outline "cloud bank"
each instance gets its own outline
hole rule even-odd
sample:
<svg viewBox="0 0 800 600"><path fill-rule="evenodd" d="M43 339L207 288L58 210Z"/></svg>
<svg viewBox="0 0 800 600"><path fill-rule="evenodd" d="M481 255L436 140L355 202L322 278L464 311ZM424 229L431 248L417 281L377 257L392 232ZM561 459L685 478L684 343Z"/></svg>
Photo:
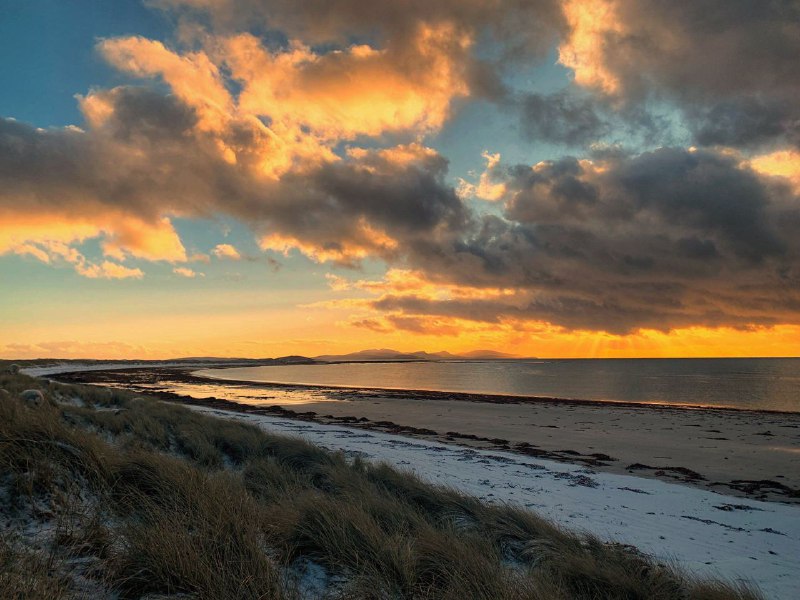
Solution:
<svg viewBox="0 0 800 600"><path fill-rule="evenodd" d="M0 121L0 252L26 255L44 262L69 264L86 277L141 278L145 272L125 261L165 261L184 278L197 275L174 223L176 219L232 217L247 225L264 252L300 252L315 261L356 268L365 259L382 259L391 269L386 281L356 284L358 324L368 328L453 333L467 321L476 327L536 324L615 333L694 326L742 328L800 322L800 113L795 99L800 95L800 23L797 3L714 0L692 4L626 0L370 2L308 2L196 0L161 0L151 3L178 15L180 27L174 44L134 36L100 40L97 52L119 71L141 80L141 85L92 90L80 98L83 126L44 130L7 118ZM425 141L451 120L459 104L478 98L520 111L524 135L531 141L586 148L581 155L511 166L493 154L481 179L456 190L445 158ZM544 59L552 47L575 80L566 90L548 93L509 90L506 69ZM659 128L652 106L666 107L681 120L692 147L674 145L672 131L646 148L627 149L597 143L622 126L652 141ZM93 263L80 250L86 240L98 240L103 258ZM223 243L212 251L218 258L241 259L237 248Z"/></svg>

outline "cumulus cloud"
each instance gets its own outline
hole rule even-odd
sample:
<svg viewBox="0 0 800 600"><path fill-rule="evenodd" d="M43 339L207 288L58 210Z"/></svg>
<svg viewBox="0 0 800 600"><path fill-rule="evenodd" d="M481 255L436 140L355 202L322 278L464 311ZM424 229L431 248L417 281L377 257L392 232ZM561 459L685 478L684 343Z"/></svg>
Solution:
<svg viewBox="0 0 800 600"><path fill-rule="evenodd" d="M173 98L138 89L119 88L103 95L110 107L120 106L126 118L124 129L117 113L110 112L103 124L88 132L74 128L43 130L9 119L0 120L0 253L12 252L21 247L37 247L39 258L53 255L53 248L62 245L72 247L89 239L99 238L106 257L122 260L129 256L148 260L187 261L186 252L170 218L175 212L163 199L167 194L185 195L183 184L191 185L189 176L181 173L182 163L176 153L182 131L171 118L177 112L190 116ZM149 136L136 127L136 118L151 129ZM156 126L162 115L164 126Z"/></svg>
<svg viewBox="0 0 800 600"><path fill-rule="evenodd" d="M372 285L379 298L360 304L389 315L430 315L494 323L531 321L546 322L569 328L625 333L641 328L668 330L688 326L746 326L796 322L800 316L800 216L797 195L785 178L764 177L734 156L718 152L672 148L636 155L614 155L602 161L566 159L529 166L495 166L497 178L505 177L504 215L474 216L457 233L449 231L410 250L407 259L418 275L416 283L403 292L388 278L383 287ZM356 281L351 287L369 289Z"/></svg>
<svg viewBox="0 0 800 600"><path fill-rule="evenodd" d="M76 266L76 270L82 275L89 278L122 279L134 278L139 279L143 277L143 273L140 269L127 267L123 265L117 264L106 260L99 264L80 264Z"/></svg>
<svg viewBox="0 0 800 600"><path fill-rule="evenodd" d="M244 84L238 99L239 109L255 114L268 115L274 126L303 127L324 140L352 139L359 135L379 135L387 132L412 130L429 131L439 129L449 116L452 99L468 94L463 58L471 45L470 37L445 24L436 26L420 24L405 44L398 48L376 49L368 45L354 45L337 52L319 54L297 41L285 52L273 52L263 47L256 36L243 34L220 41L216 51L232 71L232 76Z"/></svg>
<svg viewBox="0 0 800 600"><path fill-rule="evenodd" d="M610 125L599 113L592 99L572 96L562 92L546 95L533 93L525 96L521 101L521 115L524 134L532 140L562 143L569 145L581 145L598 140L609 133Z"/></svg>
<svg viewBox="0 0 800 600"><path fill-rule="evenodd" d="M220 259L236 260L240 260L242 257L240 253L236 248L236 247L230 244L219 244L211 251L215 256Z"/></svg>
<svg viewBox="0 0 800 600"><path fill-rule="evenodd" d="M482 215L467 207L447 181L447 160L433 150L417 143L381 149L352 149L344 157L300 170L288 170L277 180L253 167L248 160L230 162L218 145L217 133L196 130L193 111L174 98L132 88L116 88L102 97L111 110L89 131L40 131L13 122L14 136L0 138L13 152L18 177L5 176L12 193L29 194L46 213L65 214L66 232L47 246L4 231L6 247L25 252L70 255L70 242L99 235L126 256L149 251L141 240L78 218L88 206L96 216L124 214L156 231L169 231L163 214L196 215L223 211L251 224L263 248L286 252L296 248L315 259L353 266L362 258L379 257L399 267L411 268L416 278L445 288L445 295L415 293L400 295L388 288L368 308L392 317L383 326L426 315L501 324L506 319L550 322L564 327L624 332L641 327L664 328L692 325L747 325L797 321L798 317L798 247L800 216L792 182L762 160L760 173L741 157L720 151L667 149L631 156L618 151L591 159L568 158L531 165L508 166L489 154L486 176L504 212ZM135 128L119 125L118 103L133 116L142 97L152 106L189 115L183 124L171 117L160 124L154 116ZM110 262L79 269L88 276L141 276L141 271L115 269ZM41 165L43 155L57 169L61 203L48 198L57 181ZM131 147L152 149L154 162L126 157ZM83 164L83 155L106 158L102 172ZM58 154L66 139L76 151ZM492 292L511 289L513 295Z"/></svg>
<svg viewBox="0 0 800 600"><path fill-rule="evenodd" d="M80 99L84 128L40 129L8 119L0 121L0 253L18 253L45 262L65 262L87 277L142 277L142 270L121 264L131 258L172 262L177 275L188 275L187 253L173 222L179 218L229 216L249 225L262 249L355 268L366 258L382 259L391 267L383 281L329 279L333 288L372 295L349 305L365 312L357 322L372 329L453 331L467 323L513 328L532 323L615 332L696 325L747 327L800 320L800 221L795 154L788 147L796 138L798 77L796 12L791 2L711 1L699 4L593 0L558 2L451 0L402 2L229 2L225 0L159 0L186 19L209 19L204 28L185 20L176 46L135 36L102 40L98 51L112 65L145 84L92 91ZM452 188L446 158L425 144L425 137L443 127L460 99L502 93L476 49L482 44L503 58L539 56L559 38L559 61L572 70L581 92L528 95L521 101L530 138L582 146L608 133L607 112L638 119L650 101L675 104L701 146L739 146L749 153L723 148L689 150L672 146L634 154L619 149L527 165L505 165L498 154L485 153L487 168L476 183ZM98 263L85 259L80 245L96 239L103 255ZM242 258L235 246L221 243L211 252L219 258ZM472 196L496 202L485 213L466 200Z"/></svg>
<svg viewBox="0 0 800 600"><path fill-rule="evenodd" d="M412 17L402 29L392 25L382 39L327 49L314 48L297 38L279 48L250 33L223 29L202 32L181 50L137 36L101 40L97 49L110 64L130 75L167 84L169 95L149 87L123 86L108 90L94 90L80 99L86 126L41 130L6 118L0 125L0 211L5 215L0 232L0 253L15 252L49 260L47 244L55 241L76 249L89 239L99 239L104 256L121 262L129 257L178 263L190 260L172 223L175 217L208 217L221 212L252 224L262 248L285 252L296 249L316 260L351 264L372 254L390 256L404 238L437 226L441 212L464 212L454 193L442 184L447 161L416 142L381 150L336 151L345 140L403 132L415 138L440 128L450 115L452 100L470 93L470 50L477 30L454 17ZM376 203L369 194L387 194L385 202ZM200 4L216 15L222 6ZM287 3L280 14L294 12ZM292 33L291 16L285 26Z"/></svg>
<svg viewBox="0 0 800 600"><path fill-rule="evenodd" d="M563 17L558 0L409 0L399 3L378 3L367 0L346 0L334 2L315 0L298 3L291 0L275 0L268 2L260 0L151 0L151 4L175 11L185 17L210 16L216 30L240 31L252 29L284 32L291 37L304 39L313 44L347 42L354 37L370 39L376 43L405 43L409 34L421 23L436 25L447 23L464 32L481 33L501 42L508 48L504 54L543 55L548 51L563 23Z"/></svg>
<svg viewBox="0 0 800 600"><path fill-rule="evenodd" d="M403 255L404 249L439 231L457 227L469 217L467 210L451 187L446 184L447 161L436 152L416 144L379 150L361 150L351 153L350 160L326 164L314 172L283 177L280 194L270 206L266 216L270 225L279 233L271 233L261 238L261 247L284 252L296 248L318 261L330 261L352 266L358 261L368 256L378 256L389 260Z"/></svg>
<svg viewBox="0 0 800 600"><path fill-rule="evenodd" d="M673 101L682 112L699 143L747 146L772 142L797 144L800 110L794 100L800 93L800 65L795 57L800 53L800 5L793 0L758 2L751 0L711 0L691 3L630 0L567 0L563 6L568 29L559 46L559 62L573 70L576 84L624 104L648 100Z"/></svg>
<svg viewBox="0 0 800 600"><path fill-rule="evenodd" d="M181 277L188 278L192 278L202 277L206 276L202 273L186 267L177 267L173 269L173 273Z"/></svg>
<svg viewBox="0 0 800 600"><path fill-rule="evenodd" d="M459 196L465 198L476 197L483 200L494 201L500 200L505 193L505 187L504 182L495 180L494 176L496 167L500 162L502 156L498 153L492 154L485 150L482 155L486 163L486 167L479 177L477 183L472 183L464 179L459 180L458 192Z"/></svg>
<svg viewBox="0 0 800 600"><path fill-rule="evenodd" d="M12 244L5 250L20 255L29 255L47 264L53 264L64 263L72 266L79 275L92 279L141 279L144 274L140 268L131 268L109 260L104 260L98 263L88 260L85 255L67 243L47 237L32 243Z"/></svg>
<svg viewBox="0 0 800 600"><path fill-rule="evenodd" d="M187 261L186 251L172 225L170 215L193 217L225 213L249 223L260 237L262 247L285 251L295 248L318 260L331 260L347 264L371 254L388 256L394 253L400 241L427 234L444 223L466 219L466 211L453 190L444 183L448 162L436 152L417 143L376 150L352 149L346 157L299 165L276 178L261 159L271 142L260 121L234 124L219 131L200 129L195 110L175 97L140 88L122 87L92 94L83 101L92 125L86 132L72 129L41 130L10 120L0 121L0 210L5 216L0 232L0 253L51 241L69 245L100 237L107 257L121 259L127 256L175 262Z"/></svg>

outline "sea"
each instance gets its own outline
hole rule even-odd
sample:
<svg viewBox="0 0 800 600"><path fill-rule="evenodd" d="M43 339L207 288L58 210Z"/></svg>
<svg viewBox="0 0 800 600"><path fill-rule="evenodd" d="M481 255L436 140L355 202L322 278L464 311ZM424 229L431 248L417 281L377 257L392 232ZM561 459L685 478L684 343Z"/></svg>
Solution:
<svg viewBox="0 0 800 600"><path fill-rule="evenodd" d="M330 387L399 389L507 395L616 402L673 405L687 407L722 407L743 409L800 412L800 358L718 358L712 359L593 359L449 361L435 362L362 362L207 369L195 373L217 379Z"/></svg>

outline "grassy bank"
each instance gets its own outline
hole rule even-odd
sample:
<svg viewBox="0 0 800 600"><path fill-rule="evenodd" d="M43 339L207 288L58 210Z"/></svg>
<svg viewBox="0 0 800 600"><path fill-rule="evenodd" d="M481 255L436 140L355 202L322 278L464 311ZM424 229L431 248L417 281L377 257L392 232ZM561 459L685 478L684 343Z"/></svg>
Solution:
<svg viewBox="0 0 800 600"><path fill-rule="evenodd" d="M197 414L186 408L107 389L48 383L4 370L0 380L0 454L0 598L143 598L170 597L213 599L287 598L596 599L689 599L758 598L757 593L721 582L699 581L670 566L658 564L633 549L566 532L526 510L483 503L452 490L432 486L404 472L335 454L298 440L270 435L252 426Z"/></svg>

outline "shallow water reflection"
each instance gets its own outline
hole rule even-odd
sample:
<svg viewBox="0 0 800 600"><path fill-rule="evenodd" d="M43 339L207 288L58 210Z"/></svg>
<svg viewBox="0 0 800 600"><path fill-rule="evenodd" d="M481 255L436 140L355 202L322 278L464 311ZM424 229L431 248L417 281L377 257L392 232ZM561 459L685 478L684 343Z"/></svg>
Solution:
<svg viewBox="0 0 800 600"><path fill-rule="evenodd" d="M326 364L310 365L285 365L201 370L197 375L230 380L346 387L426 390L634 402L776 410L800 412L800 359L785 359L628 359L606 360L541 360ZM278 394L271 389L267 394ZM303 391L303 395L314 393Z"/></svg>

